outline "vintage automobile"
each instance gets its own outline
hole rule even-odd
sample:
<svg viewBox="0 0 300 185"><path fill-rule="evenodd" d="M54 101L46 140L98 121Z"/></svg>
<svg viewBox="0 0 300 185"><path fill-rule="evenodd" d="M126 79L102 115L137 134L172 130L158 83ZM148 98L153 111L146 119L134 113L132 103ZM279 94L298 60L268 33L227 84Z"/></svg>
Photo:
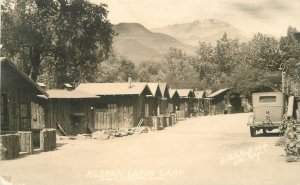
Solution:
<svg viewBox="0 0 300 185"><path fill-rule="evenodd" d="M282 123L286 108L287 104L287 98L285 94L281 92L263 92L259 93L254 93L252 94L253 106L253 115L250 115L248 121L247 125L250 126L250 133L251 137L257 136L256 135L256 131L258 131L262 129L264 134L266 134L268 130L269 131L279 128Z"/></svg>

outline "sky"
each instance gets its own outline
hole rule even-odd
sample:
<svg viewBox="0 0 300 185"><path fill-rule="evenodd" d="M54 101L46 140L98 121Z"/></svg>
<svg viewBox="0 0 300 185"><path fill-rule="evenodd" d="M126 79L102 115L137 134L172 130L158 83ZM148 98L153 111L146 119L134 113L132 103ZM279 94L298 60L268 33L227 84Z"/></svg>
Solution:
<svg viewBox="0 0 300 185"><path fill-rule="evenodd" d="M89 0L92 2L97 4L102 3L107 4L109 13L108 17L111 23L115 24L123 22L136 22L142 24L148 29L166 26L168 25L192 22L196 20L202 20L211 18L225 21L246 33L251 34L259 32L272 35L278 37L286 34L286 31L289 25L296 27L299 32L300 30L300 0Z"/></svg>

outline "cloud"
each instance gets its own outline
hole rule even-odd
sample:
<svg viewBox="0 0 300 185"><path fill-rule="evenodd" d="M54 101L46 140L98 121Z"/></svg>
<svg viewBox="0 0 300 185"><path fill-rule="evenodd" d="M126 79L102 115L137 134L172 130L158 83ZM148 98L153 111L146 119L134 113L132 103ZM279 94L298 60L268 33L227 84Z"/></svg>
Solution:
<svg viewBox="0 0 300 185"><path fill-rule="evenodd" d="M280 13L288 12L291 10L293 10L293 5L292 7L291 2L287 2L283 0L269 0L264 2L260 1L253 1L243 2L241 1L232 3L233 7L234 7L239 10L246 13L251 16L264 19L270 19L274 18L273 15L276 14Z"/></svg>

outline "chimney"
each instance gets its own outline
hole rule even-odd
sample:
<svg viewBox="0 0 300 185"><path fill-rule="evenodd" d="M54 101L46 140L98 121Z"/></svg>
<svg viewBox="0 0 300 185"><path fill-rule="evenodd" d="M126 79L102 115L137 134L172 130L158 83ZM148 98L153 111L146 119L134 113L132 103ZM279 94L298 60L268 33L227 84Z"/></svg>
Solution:
<svg viewBox="0 0 300 185"><path fill-rule="evenodd" d="M128 76L128 82L129 88L133 87L131 85L131 80L132 80L130 76Z"/></svg>
<svg viewBox="0 0 300 185"><path fill-rule="evenodd" d="M46 91L47 90L47 86L43 83L38 83L40 82L36 83L44 90Z"/></svg>
<svg viewBox="0 0 300 185"><path fill-rule="evenodd" d="M63 86L64 89L69 91L73 90L73 86L68 83L65 83Z"/></svg>

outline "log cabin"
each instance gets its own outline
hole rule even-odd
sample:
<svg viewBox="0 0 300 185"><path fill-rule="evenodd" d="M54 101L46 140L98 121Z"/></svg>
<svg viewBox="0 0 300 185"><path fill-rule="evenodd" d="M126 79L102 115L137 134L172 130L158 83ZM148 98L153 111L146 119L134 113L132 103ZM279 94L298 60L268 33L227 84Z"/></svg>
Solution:
<svg viewBox="0 0 300 185"><path fill-rule="evenodd" d="M75 89L85 92L98 96L100 96L100 100L95 101L94 118L94 130L119 129L129 128L137 126L142 119L151 115L149 107L149 103L146 98L153 95L147 83L142 82L140 83L132 83L130 78L128 83L82 83Z"/></svg>
<svg viewBox="0 0 300 185"><path fill-rule="evenodd" d="M65 84L65 89L53 89L47 90L48 95L49 95L47 103L45 107L46 112L45 119L49 126L53 128L58 128L57 129L61 135L74 135L88 133L92 132L94 124L94 110L95 102L100 97L95 95L85 92L78 90L72 90L72 86Z"/></svg>

